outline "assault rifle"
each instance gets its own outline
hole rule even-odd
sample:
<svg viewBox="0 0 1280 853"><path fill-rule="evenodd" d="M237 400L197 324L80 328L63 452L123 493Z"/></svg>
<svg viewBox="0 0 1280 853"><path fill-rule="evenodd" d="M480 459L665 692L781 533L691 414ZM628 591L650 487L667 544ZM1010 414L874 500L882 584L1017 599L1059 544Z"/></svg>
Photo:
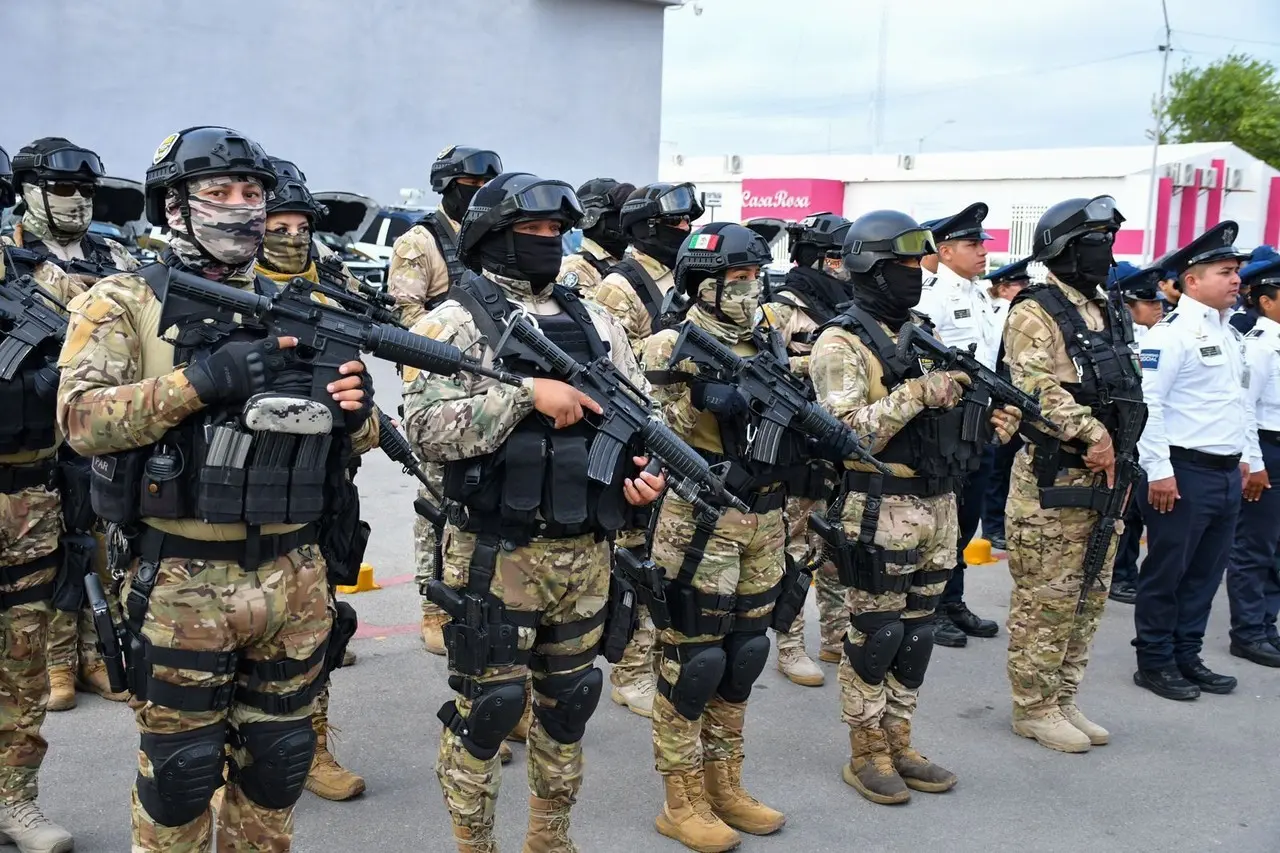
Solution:
<svg viewBox="0 0 1280 853"><path fill-rule="evenodd" d="M159 328L178 327L182 329L204 326L207 319L238 326L240 316L252 318L265 326L270 336L291 336L298 340L297 356L313 368L312 398L334 405L324 387L339 377L338 367L366 352L375 357L448 377L463 372L488 377L509 385L520 385L523 379L507 372L487 367L455 347L373 319L368 314L339 305L324 304L312 299L314 284L298 277L290 281L273 296L263 296L212 281L169 267L162 271L168 279L152 285L163 301Z"/></svg>
<svg viewBox="0 0 1280 853"><path fill-rule="evenodd" d="M781 358L769 347L750 357L740 356L709 333L689 321L685 320L669 361L668 370L686 360L691 360L701 368L700 375L733 385L745 397L752 412L759 416L759 425L747 450L753 460L767 464L775 464L783 435L789 430L796 430L810 440L818 452L834 461L852 458L873 466L883 474L892 475L892 471L874 457L852 429L812 400L805 380L791 372L787 358Z"/></svg>
<svg viewBox="0 0 1280 853"><path fill-rule="evenodd" d="M47 342L61 342L64 338L68 323L65 316L52 308L51 303L66 312L66 306L34 281L29 274L22 271L33 269L42 260L32 253L8 247L5 251L5 277L0 282L0 323L4 327L3 338L0 342L0 381L10 381L16 374L18 369L31 352Z"/></svg>
<svg viewBox="0 0 1280 853"><path fill-rule="evenodd" d="M974 355L976 343L965 349L947 346L918 325L908 323L902 326L898 340L898 357L907 364L918 357L932 362L935 369L961 371L970 378L971 384L961 401L965 407L961 438L965 441L974 441L980 436L994 406L1011 405L1021 410L1023 425L1038 424L1047 432L1056 433L1060 428L1043 414L1037 398L1020 390L1008 380L979 362Z"/></svg>
<svg viewBox="0 0 1280 853"><path fill-rule="evenodd" d="M543 334L525 312L513 314L495 351L503 355L513 352L587 395L599 404L604 411L597 421L591 416L597 431L589 449L587 475L590 480L606 485L612 482L620 453L638 436L643 442L651 460L647 471L656 472L660 466L667 468L669 489L692 505L701 517L713 520L721 516L726 505L746 512L747 506L724 487L724 472L716 470L656 416L649 398L623 375L606 355L587 364L579 363Z"/></svg>
<svg viewBox="0 0 1280 853"><path fill-rule="evenodd" d="M405 473L415 477L435 500L435 504L422 498L415 499L414 506L415 511L436 529L437 538L445 523L445 516L439 505L443 499L423 469L419 460L405 436L396 428L389 415L379 409L379 447L392 461L401 465Z"/></svg>
<svg viewBox="0 0 1280 853"><path fill-rule="evenodd" d="M317 275L322 286L315 289L341 302L345 306L355 310L368 311L370 317L378 322L401 325L395 312L390 310L395 304L394 298L382 290L349 276L340 259L334 256L315 261ZM351 289L354 283L355 289Z"/></svg>

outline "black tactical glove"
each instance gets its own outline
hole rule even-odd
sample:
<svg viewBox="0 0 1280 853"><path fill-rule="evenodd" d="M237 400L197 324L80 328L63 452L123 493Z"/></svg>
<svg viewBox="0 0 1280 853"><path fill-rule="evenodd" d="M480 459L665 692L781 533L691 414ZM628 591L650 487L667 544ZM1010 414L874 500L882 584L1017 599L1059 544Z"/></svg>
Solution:
<svg viewBox="0 0 1280 853"><path fill-rule="evenodd" d="M272 338L251 342L235 342L224 345L208 357L188 365L184 373L201 401L207 405L229 402L239 402L268 389L274 376L288 367L295 361L292 350L282 351L277 338Z"/></svg>
<svg viewBox="0 0 1280 853"><path fill-rule="evenodd" d="M365 393L360 401L361 407L356 410L343 410L345 428L350 434L358 431L365 423L371 415L373 408L373 379L366 366L366 371L357 374L361 379L361 390Z"/></svg>
<svg viewBox="0 0 1280 853"><path fill-rule="evenodd" d="M744 413L747 408L746 401L734 386L722 383L694 380L691 387L691 401L693 406L700 410L730 416Z"/></svg>

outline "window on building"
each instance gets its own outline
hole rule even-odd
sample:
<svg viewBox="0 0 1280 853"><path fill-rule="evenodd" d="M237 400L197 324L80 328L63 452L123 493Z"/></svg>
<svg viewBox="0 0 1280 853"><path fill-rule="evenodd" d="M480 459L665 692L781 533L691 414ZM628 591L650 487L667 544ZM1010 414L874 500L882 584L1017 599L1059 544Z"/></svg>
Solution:
<svg viewBox="0 0 1280 853"><path fill-rule="evenodd" d="M1009 251L1010 259L1018 259L1027 256L1032 252L1035 226L1039 219L1048 210L1048 205L1014 205L1012 209Z"/></svg>

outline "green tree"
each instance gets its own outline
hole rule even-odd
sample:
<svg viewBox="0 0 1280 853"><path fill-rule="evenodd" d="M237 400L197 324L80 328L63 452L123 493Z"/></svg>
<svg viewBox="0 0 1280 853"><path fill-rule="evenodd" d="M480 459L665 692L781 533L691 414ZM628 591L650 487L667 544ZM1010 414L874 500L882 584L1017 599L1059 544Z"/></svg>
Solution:
<svg viewBox="0 0 1280 853"><path fill-rule="evenodd" d="M1242 54L1232 54L1203 68L1185 66L1170 78L1168 96L1160 127L1167 140L1180 143L1229 141L1274 166L1280 168L1280 77L1274 64Z"/></svg>

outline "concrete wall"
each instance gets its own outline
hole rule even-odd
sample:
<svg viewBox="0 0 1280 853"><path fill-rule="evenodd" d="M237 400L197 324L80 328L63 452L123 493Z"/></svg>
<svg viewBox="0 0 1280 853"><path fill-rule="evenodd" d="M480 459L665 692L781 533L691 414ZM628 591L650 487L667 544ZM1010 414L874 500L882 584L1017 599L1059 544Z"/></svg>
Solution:
<svg viewBox="0 0 1280 853"><path fill-rule="evenodd" d="M0 140L10 153L38 136L60 135L98 151L112 175L141 179L158 143L169 133L196 124L227 124L260 141L271 154L295 160L306 171L312 190L351 190L398 204L400 188L426 187L429 164L440 150L453 143L494 148L507 166L577 183L604 174L642 184L657 178L664 3L629 0L84 0L39 0L32 2L0 2L0 23L11 94Z"/></svg>

